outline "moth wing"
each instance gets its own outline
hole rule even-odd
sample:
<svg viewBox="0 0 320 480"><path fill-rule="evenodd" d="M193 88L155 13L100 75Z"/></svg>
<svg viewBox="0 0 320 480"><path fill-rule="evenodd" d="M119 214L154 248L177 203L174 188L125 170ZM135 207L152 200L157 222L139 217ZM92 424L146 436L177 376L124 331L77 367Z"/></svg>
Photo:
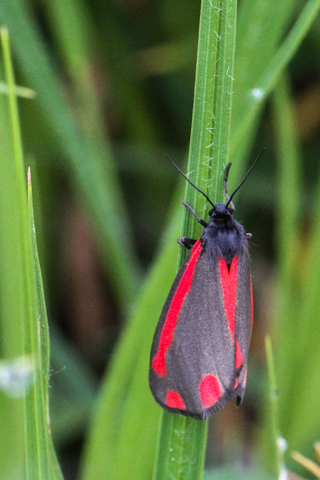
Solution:
<svg viewBox="0 0 320 480"><path fill-rule="evenodd" d="M242 399L245 386L245 373L248 350L248 336L237 327L238 313L243 315L246 309L239 297L241 291L246 289L246 284L243 280L238 267L238 286L235 313L235 334L231 335L230 326L227 319L218 260L209 256L197 241L178 273L162 311L155 334L151 352L150 387L157 402L164 408L200 419L204 419L225 405L230 399L240 395ZM237 334L241 356L238 352L238 362L243 361L236 373L236 342ZM184 285L186 278L192 281L189 291L181 291L181 285ZM157 360L162 349L162 357L161 368L157 368ZM250 266L245 254L239 263ZM172 317L175 317L176 323L172 322Z"/></svg>

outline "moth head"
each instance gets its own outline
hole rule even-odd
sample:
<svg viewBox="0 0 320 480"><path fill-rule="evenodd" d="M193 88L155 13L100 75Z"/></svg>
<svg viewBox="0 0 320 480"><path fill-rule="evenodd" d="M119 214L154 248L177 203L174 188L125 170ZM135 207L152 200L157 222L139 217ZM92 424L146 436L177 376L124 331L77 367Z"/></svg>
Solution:
<svg viewBox="0 0 320 480"><path fill-rule="evenodd" d="M211 210L209 212L209 216L215 218L222 219L226 219L231 217L234 211L234 209L224 204L215 204Z"/></svg>

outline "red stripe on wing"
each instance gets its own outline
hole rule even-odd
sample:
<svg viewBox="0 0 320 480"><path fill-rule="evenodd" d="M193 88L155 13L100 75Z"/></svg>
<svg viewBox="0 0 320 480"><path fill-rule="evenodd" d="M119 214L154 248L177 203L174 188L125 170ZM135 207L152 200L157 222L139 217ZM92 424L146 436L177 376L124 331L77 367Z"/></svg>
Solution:
<svg viewBox="0 0 320 480"><path fill-rule="evenodd" d="M201 251L201 247L200 240L198 240L192 249L190 258L173 298L164 323L160 338L157 352L152 362L152 368L158 375L165 376L166 374L166 363L165 359L166 353L172 343L174 332L180 311L186 296L190 290L193 278L194 270Z"/></svg>
<svg viewBox="0 0 320 480"><path fill-rule="evenodd" d="M224 306L228 323L229 330L233 341L234 337L235 331L235 310L236 302L237 282L238 260L238 256L233 258L233 259L231 264L229 268L225 260L219 257L219 267L223 296Z"/></svg>

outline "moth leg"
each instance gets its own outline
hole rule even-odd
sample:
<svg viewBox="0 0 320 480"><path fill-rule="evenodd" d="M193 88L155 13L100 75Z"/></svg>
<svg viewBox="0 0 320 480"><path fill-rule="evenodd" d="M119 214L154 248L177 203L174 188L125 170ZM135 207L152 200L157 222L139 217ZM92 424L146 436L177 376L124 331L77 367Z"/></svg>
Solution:
<svg viewBox="0 0 320 480"><path fill-rule="evenodd" d="M179 237L177 240L178 244L189 249L191 249L194 244L195 244L197 240L185 237Z"/></svg>
<svg viewBox="0 0 320 480"><path fill-rule="evenodd" d="M246 233L246 237L249 241L252 237L252 234L250 233Z"/></svg>
<svg viewBox="0 0 320 480"><path fill-rule="evenodd" d="M185 201L181 201L182 204L195 216L197 220L202 226L207 227L208 225L209 224L200 218L200 217L193 208L189 206Z"/></svg>

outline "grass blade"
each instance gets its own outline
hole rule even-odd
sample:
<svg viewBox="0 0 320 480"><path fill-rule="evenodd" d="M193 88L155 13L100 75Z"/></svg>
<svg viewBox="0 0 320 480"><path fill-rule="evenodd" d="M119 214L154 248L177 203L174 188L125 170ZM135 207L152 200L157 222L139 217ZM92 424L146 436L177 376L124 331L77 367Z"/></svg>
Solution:
<svg viewBox="0 0 320 480"><path fill-rule="evenodd" d="M111 367L104 380L87 440L82 467L82 480L95 480L106 476L110 480L126 480L129 476L131 480L139 480L151 477L155 452L160 411L151 394L148 383L148 370L150 349L156 321L165 299L165 294L169 289L176 271L178 245L175 240L180 232L181 205L176 201L170 224L163 247L151 273L145 283L114 356ZM177 199L183 197L180 189Z"/></svg>
<svg viewBox="0 0 320 480"><path fill-rule="evenodd" d="M188 168L190 179L206 193L210 193L212 202L223 201L222 183L224 167L224 162L228 162L230 139L232 97L233 88L234 59L237 7L236 1L203 2L201 7L194 103ZM162 416L154 475L155 480L166 478L197 479L202 478L206 444L207 422L200 422L190 418L183 418L165 411ZM182 236L193 238L199 238L199 224L187 211ZM187 183L185 197L187 202L193 206L197 212L201 212L200 205L204 206L204 199ZM210 178L210 187L207 183Z"/></svg>
<svg viewBox="0 0 320 480"><path fill-rule="evenodd" d="M12 140L12 131L9 116L8 96L0 95L1 164L0 187L0 219L1 223L0 238L0 256L1 260L0 283L0 320L1 342L1 377L0 402L1 416L0 457L1 473L4 478L23 478L25 453L24 448L24 439L23 397L26 387L30 382L30 374L32 367L30 359L23 356L22 341L22 322L25 316L24 285L21 273L23 266L21 247L21 214L18 193L19 188L17 180ZM4 374L10 377L10 371L12 376L16 371L16 377L20 380L15 387L12 381L5 383ZM3 63L0 63L1 78L3 76Z"/></svg>
<svg viewBox="0 0 320 480"><path fill-rule="evenodd" d="M88 211L99 233L99 246L108 269L112 274L114 290L120 300L120 304L124 309L132 299L138 283L139 271L131 244L132 236L129 231L130 222L126 215L123 199L111 153L107 146L84 130L75 122L71 113L64 102L56 76L45 51L38 31L23 1L19 0L4 0L0 6L0 18L8 27L12 35L13 47L25 79L37 93L36 100L68 163L70 171L70 177L78 194ZM27 50L24 45L29 45Z"/></svg>
<svg viewBox="0 0 320 480"><path fill-rule="evenodd" d="M1 29L1 37L6 77L9 92L8 96L9 112L12 129L12 144L14 155L14 176L11 180L11 186L17 197L16 201L18 206L17 219L20 240L16 248L20 250L20 265L16 272L20 278L21 296L22 344L22 351L25 359L29 359L30 365L31 384L24 394L24 407L26 479L43 479L62 480L62 476L57 462L54 456L54 452L49 431L48 416L48 404L49 342L42 284L39 264L37 255L30 185L29 208L27 202L27 193L18 115L14 84L14 79L10 51L8 33L6 29Z"/></svg>
<svg viewBox="0 0 320 480"><path fill-rule="evenodd" d="M247 105L246 109L242 111L241 121L238 121L233 132L232 139L232 151L235 152L238 147L246 136L255 120L256 116L260 110L263 102L275 86L281 73L288 64L290 60L298 48L309 29L311 24L314 20L320 8L320 0L309 0L302 11L298 19L288 35L280 47L274 55L272 59L255 85L251 92L250 101Z"/></svg>
<svg viewBox="0 0 320 480"><path fill-rule="evenodd" d="M35 228L32 195L31 173L29 168L28 177L28 208L33 251L33 261L35 272L35 282L37 302L37 314L29 330L34 330L34 343L31 348L31 353L37 361L37 374L30 393L30 404L27 408L26 414L30 422L29 427L30 434L28 444L37 445L37 457L42 465L38 475L38 479L59 480L63 479L62 473L55 453L51 435L50 422L48 415L49 407L48 403L49 387L49 365L50 345L48 323L45 301L44 291L37 247L36 230ZM35 479L37 474L31 470L30 478ZM35 425L39 427L35 433Z"/></svg>
<svg viewBox="0 0 320 480"><path fill-rule="evenodd" d="M318 407L320 399L320 391L318 387L320 381L318 365L319 359L318 339L319 333L318 304L318 290L317 285L320 269L319 256L320 234L318 216L314 216L309 242L305 241L305 233L301 227L301 215L302 209L301 200L302 190L301 179L302 175L300 153L294 122L294 111L287 81L282 78L275 91L274 102L279 156L280 160L277 215L278 264L277 291L275 306L273 310L274 324L274 335L277 358L276 367L279 389L279 416L281 432L288 443L288 451L295 449L307 451L307 443L311 452L311 440L316 440L320 422ZM295 395L292 394L294 387Z"/></svg>

